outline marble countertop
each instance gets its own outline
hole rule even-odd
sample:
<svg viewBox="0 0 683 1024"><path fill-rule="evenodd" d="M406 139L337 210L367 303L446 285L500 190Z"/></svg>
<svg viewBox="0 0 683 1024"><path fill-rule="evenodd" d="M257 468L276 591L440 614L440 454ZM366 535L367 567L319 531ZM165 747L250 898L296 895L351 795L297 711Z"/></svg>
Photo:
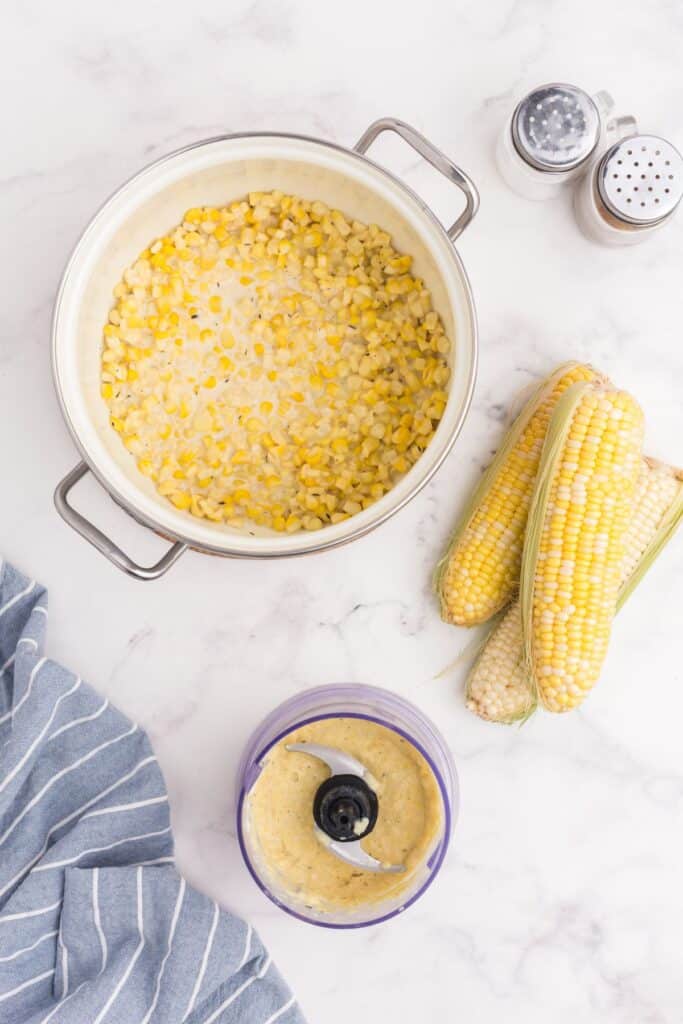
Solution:
<svg viewBox="0 0 683 1024"><path fill-rule="evenodd" d="M675 540L620 615L601 683L580 712L567 717L538 716L521 730L483 724L462 707L462 666L436 679L470 637L441 623L429 587L430 573L461 502L500 438L506 407L517 391L567 357L591 360L638 396L647 412L647 451L683 465L681 306L683 216L647 245L621 250L598 248L578 234L568 196L547 204L528 203L505 190L491 159L495 136L519 91L552 78L607 90L648 129L683 145L683 15L674 3L427 0L417 6L350 0L340 6L296 0L90 4L68 0L52 6L28 1L5 11L3 56L5 116L0 196L4 243L0 257L5 300L0 310L0 396L3 472L0 543L6 557L50 586L50 653L78 671L150 731L168 781L181 868L196 885L254 922L315 1024L443 1020L623 1024L675 1024L683 1011L681 960L683 825L681 625L683 534ZM345 549L301 560L247 563L187 554L161 582L141 585L121 575L59 519L52 505L52 488L77 459L53 392L49 361L49 317L57 283L71 245L100 201L140 166L182 144L225 131L276 129L308 133L350 146L372 120L387 113L408 120L465 167L481 189L481 211L458 245L476 293L481 333L480 370L472 410L451 457L427 489L380 530ZM330 934L289 919L260 895L241 862L233 826L234 769L249 732L274 705L302 688L342 679L387 686L412 699L439 724L453 749L464 798L451 852L436 885L408 913L384 927ZM139 558L152 558L163 545L128 518L90 481L80 486L76 503ZM449 217L456 204L400 145L380 155Z"/></svg>

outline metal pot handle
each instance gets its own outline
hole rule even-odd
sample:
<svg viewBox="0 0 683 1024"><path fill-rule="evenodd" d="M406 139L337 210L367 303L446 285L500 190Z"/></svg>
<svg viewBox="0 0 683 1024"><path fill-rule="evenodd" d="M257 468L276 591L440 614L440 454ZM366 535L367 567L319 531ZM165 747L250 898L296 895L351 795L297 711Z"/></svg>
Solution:
<svg viewBox="0 0 683 1024"><path fill-rule="evenodd" d="M353 149L360 154L365 154L372 143L383 131L392 131L397 134L434 167L460 188L466 198L466 208L446 232L451 240L455 241L475 216L479 206L479 192L469 176L416 130L403 121L388 116L376 121L367 128Z"/></svg>
<svg viewBox="0 0 683 1024"><path fill-rule="evenodd" d="M187 549L188 545L181 542L175 542L157 563L149 567L140 566L129 558L118 546L70 505L68 501L68 495L73 486L90 470L86 463L81 462L63 478L55 490L54 499L57 510L64 520L86 540L120 569L132 577L142 580L152 580L161 577Z"/></svg>

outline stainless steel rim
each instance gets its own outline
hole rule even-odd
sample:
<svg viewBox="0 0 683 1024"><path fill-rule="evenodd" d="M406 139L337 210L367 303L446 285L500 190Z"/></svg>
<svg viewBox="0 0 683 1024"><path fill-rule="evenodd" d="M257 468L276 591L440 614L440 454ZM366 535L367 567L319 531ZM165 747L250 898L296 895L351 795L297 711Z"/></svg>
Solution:
<svg viewBox="0 0 683 1024"><path fill-rule="evenodd" d="M428 484L450 453L459 435L471 405L478 366L478 326L473 294L468 276L452 239L432 210L417 193L384 167L357 151L322 139L300 134L276 132L242 132L217 135L179 148L142 167L105 199L77 239L62 274L55 300L51 324L51 358L53 382L63 418L83 461L103 488L134 520L158 534L197 551L233 558L252 559L288 558L311 554L343 546L373 531L402 509ZM307 548L294 552L277 550L253 552L236 551L222 546L198 543L142 514L119 492L93 463L84 447L68 413L57 374L57 325L67 280L78 254L88 238L97 228L100 218L112 201L120 196L143 175L182 154L214 143L249 138L295 139L324 147L370 164L407 194L446 239L461 276L472 322L472 364L462 410L441 455L430 469L394 507L388 509L374 521L358 528L345 537L338 539L313 541Z"/></svg>

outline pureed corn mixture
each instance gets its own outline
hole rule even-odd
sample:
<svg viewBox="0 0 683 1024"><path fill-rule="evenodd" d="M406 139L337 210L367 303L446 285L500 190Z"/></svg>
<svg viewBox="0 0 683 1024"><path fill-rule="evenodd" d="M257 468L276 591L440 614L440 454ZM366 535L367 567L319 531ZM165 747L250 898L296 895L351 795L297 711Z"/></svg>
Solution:
<svg viewBox="0 0 683 1024"><path fill-rule="evenodd" d="M382 228L354 221L323 204L276 192L256 193L222 208L190 209L177 227L145 249L114 290L116 301L104 330L101 392L110 409L111 423L143 472L178 509L235 527L252 524L280 531L314 530L345 519L378 500L415 463L430 442L447 402L449 341L423 281L411 275L411 256L399 254Z"/></svg>
<svg viewBox="0 0 683 1024"><path fill-rule="evenodd" d="M413 887L417 874L423 870L444 828L443 803L435 774L421 753L407 739L377 722L341 716L311 722L288 733L269 752L247 801L248 828L264 879L274 891L282 890L297 902L322 911L349 910L390 899ZM288 751L289 743L317 743L342 750L361 761L369 770L380 807L375 829L360 842L364 851L384 864L403 865L401 873L371 872L341 860L325 846L316 833L313 812L315 793L331 773L323 762L307 753Z"/></svg>

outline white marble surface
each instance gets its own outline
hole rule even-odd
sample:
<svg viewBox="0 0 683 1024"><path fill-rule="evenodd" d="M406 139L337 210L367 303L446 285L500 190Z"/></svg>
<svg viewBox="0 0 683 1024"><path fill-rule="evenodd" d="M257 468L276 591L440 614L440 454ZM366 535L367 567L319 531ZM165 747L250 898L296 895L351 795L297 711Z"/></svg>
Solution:
<svg viewBox="0 0 683 1024"><path fill-rule="evenodd" d="M0 397L3 475L0 544L7 558L50 585L50 650L148 727L169 781L180 864L195 884L254 921L315 1024L364 1021L601 1022L608 1024L673 1024L682 1020L683 825L681 628L683 536L677 538L620 617L602 682L581 712L566 718L539 717L520 731L485 725L463 710L458 672L443 680L434 676L466 644L466 634L441 624L427 582L456 510L500 435L503 411L516 390L567 357L589 358L638 395L648 415L648 451L683 464L681 305L683 217L647 246L621 251L596 248L578 235L567 200L534 206L505 191L491 161L497 128L519 90L555 77L614 92L623 112L635 111L645 127L683 145L683 17L673 3L429 0L409 5L385 2L207 2L27 3L8 6L3 15L2 306L0 310ZM464 165L481 188L481 212L459 245L475 290L481 327L481 364L474 405L453 455L430 487L380 531L344 550L304 560L251 564L187 555L161 583L143 585L124 578L60 521L51 504L52 487L77 459L53 395L49 362L49 316L57 282L69 248L101 199L144 163L178 145L223 131L285 128L351 145L370 121L387 112L408 120ZM232 795L236 762L247 735L267 711L297 689L335 680L358 680L395 688L434 717L450 741L462 779L463 805L451 853L436 886L405 916L383 927L352 933L327 933L291 920L262 898L243 868L234 838ZM136 555L149 556L162 548L90 485L83 485L77 501ZM415 160L397 147L391 164L432 198L435 180L415 176ZM452 213L453 197L438 190L439 213Z"/></svg>

